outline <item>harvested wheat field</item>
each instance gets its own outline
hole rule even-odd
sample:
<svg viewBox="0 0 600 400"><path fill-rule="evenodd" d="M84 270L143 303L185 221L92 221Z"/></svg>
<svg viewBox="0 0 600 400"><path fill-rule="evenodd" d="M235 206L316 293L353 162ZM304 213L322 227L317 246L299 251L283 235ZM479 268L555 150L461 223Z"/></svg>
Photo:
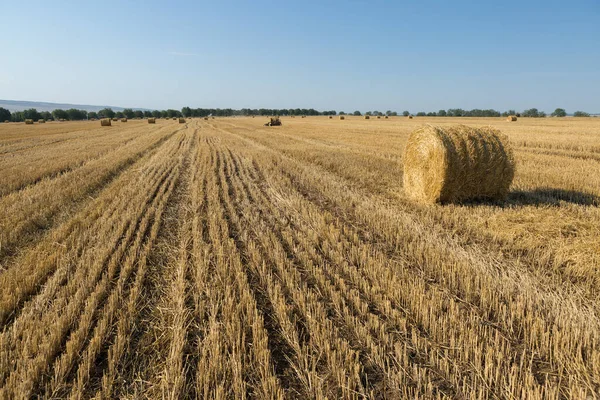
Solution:
<svg viewBox="0 0 600 400"><path fill-rule="evenodd" d="M281 127L263 127L260 118L195 119L178 124L130 120L107 129L96 122L0 125L0 398L390 398L526 399L595 398L600 389L600 118L522 119L511 125L503 118L408 118L370 119L348 116L344 122L326 117L288 118ZM403 155L410 133L428 123L443 127L460 124L472 127L491 126L509 137L516 169L506 200L439 205L415 201L403 189Z"/></svg>

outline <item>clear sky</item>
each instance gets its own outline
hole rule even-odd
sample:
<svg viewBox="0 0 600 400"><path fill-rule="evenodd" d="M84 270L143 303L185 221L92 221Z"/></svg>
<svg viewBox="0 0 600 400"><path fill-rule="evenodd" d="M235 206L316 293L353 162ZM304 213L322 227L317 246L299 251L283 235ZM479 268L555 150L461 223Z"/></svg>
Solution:
<svg viewBox="0 0 600 400"><path fill-rule="evenodd" d="M253 108L311 108L351 112L355 110L432 111L450 108L538 109L550 112L559 106L572 111L600 112L600 0L542 1L537 0L503 1L476 0L368 1L192 1L23 1L3 0L0 5L0 99L23 100L152 108L210 107Z"/></svg>

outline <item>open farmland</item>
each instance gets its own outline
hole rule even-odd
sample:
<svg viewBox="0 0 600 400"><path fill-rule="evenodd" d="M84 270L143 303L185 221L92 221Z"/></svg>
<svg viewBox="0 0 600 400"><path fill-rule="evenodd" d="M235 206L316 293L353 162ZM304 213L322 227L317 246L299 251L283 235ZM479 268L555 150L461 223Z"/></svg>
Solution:
<svg viewBox="0 0 600 400"><path fill-rule="evenodd" d="M464 118L364 119L347 115L345 121L326 117L282 118L282 127L263 127L266 118L231 118L172 120L113 122L109 128L93 122L0 125L0 398L339 398L592 398L600 393L600 118L484 119ZM426 123L497 127L511 139L516 162L516 176L506 202L456 205L424 205L409 200L402 187L402 153L410 132Z"/></svg>

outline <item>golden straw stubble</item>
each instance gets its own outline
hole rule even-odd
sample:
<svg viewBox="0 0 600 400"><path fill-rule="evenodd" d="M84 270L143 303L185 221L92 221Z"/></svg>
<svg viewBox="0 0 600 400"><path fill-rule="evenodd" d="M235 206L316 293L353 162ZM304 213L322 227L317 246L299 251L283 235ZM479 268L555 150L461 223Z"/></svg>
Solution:
<svg viewBox="0 0 600 400"><path fill-rule="evenodd" d="M430 203L446 203L480 199L501 200L505 198L514 177L515 165L513 154L508 138L497 130L490 127L475 128L461 125L457 126L445 127L428 125L420 128L410 135L404 152L404 188L407 194L414 199Z"/></svg>

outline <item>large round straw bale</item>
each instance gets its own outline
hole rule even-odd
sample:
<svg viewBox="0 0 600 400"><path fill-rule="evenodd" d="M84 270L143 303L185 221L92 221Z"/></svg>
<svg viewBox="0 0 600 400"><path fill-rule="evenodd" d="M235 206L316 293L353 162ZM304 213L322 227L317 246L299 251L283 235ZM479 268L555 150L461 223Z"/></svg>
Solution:
<svg viewBox="0 0 600 400"><path fill-rule="evenodd" d="M122 117L121 122L127 122L128 121L127 118L123 118Z"/></svg>
<svg viewBox="0 0 600 400"><path fill-rule="evenodd" d="M332 119L333 117L331 115L327 118Z"/></svg>
<svg viewBox="0 0 600 400"><path fill-rule="evenodd" d="M370 116L369 115L365 115L364 118L365 119L370 119Z"/></svg>
<svg viewBox="0 0 600 400"><path fill-rule="evenodd" d="M40 123L45 123L45 120L43 119L38 119L38 123L39 123L42 124Z"/></svg>
<svg viewBox="0 0 600 400"><path fill-rule="evenodd" d="M512 150L507 137L491 127L474 128L460 125L449 127L432 126L428 125L413 132L408 139L404 155L404 188L407 194L415 199L432 203L443 203L479 199L504 199L514 178L515 165Z"/></svg>
<svg viewBox="0 0 600 400"><path fill-rule="evenodd" d="M345 118L345 116L344 115L340 115L339 118L340 120L344 120Z"/></svg>
<svg viewBox="0 0 600 400"><path fill-rule="evenodd" d="M148 118L148 123L150 124L154 124L156 123L156 119L154 118Z"/></svg>
<svg viewBox="0 0 600 400"><path fill-rule="evenodd" d="M5 120L4 123L9 123L10 121L9 120Z"/></svg>
<svg viewBox="0 0 600 400"><path fill-rule="evenodd" d="M517 117L513 115L507 117L507 121L512 122L517 121Z"/></svg>
<svg viewBox="0 0 600 400"><path fill-rule="evenodd" d="M33 124L33 120L31 119L25 119L25 124Z"/></svg>
<svg viewBox="0 0 600 400"><path fill-rule="evenodd" d="M101 119L101 126L111 126L111 119L109 118L103 118L105 119Z"/></svg>
<svg viewBox="0 0 600 400"><path fill-rule="evenodd" d="M179 118L179 123L185 123L185 118Z"/></svg>

